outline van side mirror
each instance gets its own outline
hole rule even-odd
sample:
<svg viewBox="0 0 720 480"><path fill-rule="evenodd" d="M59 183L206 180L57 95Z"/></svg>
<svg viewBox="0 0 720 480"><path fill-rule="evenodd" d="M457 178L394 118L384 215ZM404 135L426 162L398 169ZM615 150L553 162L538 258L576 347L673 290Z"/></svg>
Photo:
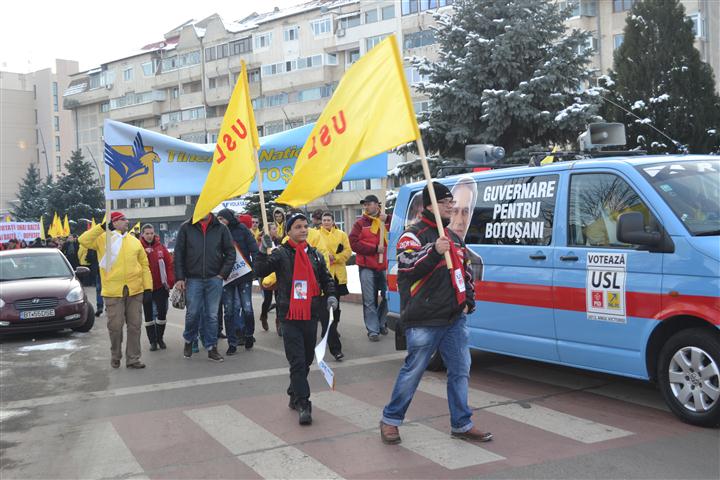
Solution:
<svg viewBox="0 0 720 480"><path fill-rule="evenodd" d="M620 215L617 225L617 236L618 240L624 243L652 247L656 247L660 245L662 241L662 234L659 232L646 232L644 226L644 221L643 214L639 212L627 212Z"/></svg>

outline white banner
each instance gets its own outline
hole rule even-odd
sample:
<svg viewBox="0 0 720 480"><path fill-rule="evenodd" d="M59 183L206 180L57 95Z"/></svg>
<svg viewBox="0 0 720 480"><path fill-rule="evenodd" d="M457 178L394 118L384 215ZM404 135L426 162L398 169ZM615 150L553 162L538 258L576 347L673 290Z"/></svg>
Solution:
<svg viewBox="0 0 720 480"><path fill-rule="evenodd" d="M23 240L28 242L40 237L40 222L4 222L0 224L0 242L6 242L12 239Z"/></svg>
<svg viewBox="0 0 720 480"><path fill-rule="evenodd" d="M325 334L314 350L318 365L326 381L332 390L335 390L335 384L334 373L324 360L330 328L334 320L333 310L331 308L328 323L328 327Z"/></svg>
<svg viewBox="0 0 720 480"><path fill-rule="evenodd" d="M236 252L236 259L230 274L226 280L224 280L223 287L236 279L241 277L252 271L252 269L249 264L240 251L236 244L234 247Z"/></svg>
<svg viewBox="0 0 720 480"><path fill-rule="evenodd" d="M590 320L603 321L615 323L627 323L625 290L627 258L625 253L613 253L587 252L586 299L587 318Z"/></svg>

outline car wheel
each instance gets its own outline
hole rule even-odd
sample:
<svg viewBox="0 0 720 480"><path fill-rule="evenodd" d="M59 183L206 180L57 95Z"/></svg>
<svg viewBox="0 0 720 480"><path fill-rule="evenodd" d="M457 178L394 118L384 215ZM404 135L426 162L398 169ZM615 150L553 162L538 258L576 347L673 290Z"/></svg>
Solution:
<svg viewBox="0 0 720 480"><path fill-rule="evenodd" d="M426 370L434 372L438 372L446 370L442 357L438 349L433 355L430 360L426 369Z"/></svg>
<svg viewBox="0 0 720 480"><path fill-rule="evenodd" d="M720 338L710 330L697 328L679 332L670 338L662 348L658 364L657 378L665 401L672 411L685 422L700 426L711 427L720 425Z"/></svg>
<svg viewBox="0 0 720 480"><path fill-rule="evenodd" d="M86 320L84 324L78 327L73 328L73 331L84 333L89 331L93 328L95 319L95 313L94 309L92 305L88 303L86 311Z"/></svg>

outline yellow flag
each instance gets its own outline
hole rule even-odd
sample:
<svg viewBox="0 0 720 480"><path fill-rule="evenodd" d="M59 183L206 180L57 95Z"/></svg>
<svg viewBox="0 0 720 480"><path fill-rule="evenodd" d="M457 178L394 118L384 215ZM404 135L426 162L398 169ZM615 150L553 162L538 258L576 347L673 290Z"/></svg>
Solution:
<svg viewBox="0 0 720 480"><path fill-rule="evenodd" d="M46 235L44 225L44 221L42 215L40 218L40 237L43 241L44 240L46 239Z"/></svg>
<svg viewBox="0 0 720 480"><path fill-rule="evenodd" d="M390 35L354 64L342 78L334 94L316 123L297 160L293 175L287 187L276 201L291 206L303 205L331 191L338 185L350 166L400 145L417 139L420 135L395 36Z"/></svg>
<svg viewBox="0 0 720 480"><path fill-rule="evenodd" d="M139 220L135 225L132 230L138 231L139 232L141 227L141 223Z"/></svg>
<svg viewBox="0 0 720 480"><path fill-rule="evenodd" d="M67 214L65 214L62 229L62 236L68 237L67 236L71 234L70 233L70 228Z"/></svg>
<svg viewBox="0 0 720 480"><path fill-rule="evenodd" d="M545 157L544 157L542 161L541 160L540 165L544 165L549 164L554 162L554 157L553 155L549 155ZM551 153L555 153L559 150L559 146L554 146L551 152Z"/></svg>
<svg viewBox="0 0 720 480"><path fill-rule="evenodd" d="M247 192L255 176L255 150L259 148L259 142L255 120L250 97L245 63L243 61L240 75L232 94L218 136L218 140L213 157L213 161L193 214L193 223L199 221L224 200L238 196Z"/></svg>
<svg viewBox="0 0 720 480"><path fill-rule="evenodd" d="M10 215L6 215L6 217L4 219L5 222L12 222L12 219Z"/></svg>
<svg viewBox="0 0 720 480"><path fill-rule="evenodd" d="M95 219L94 221L94 217L92 217L91 222L90 229L94 228L97 225Z"/></svg>
<svg viewBox="0 0 720 480"><path fill-rule="evenodd" d="M59 217L55 211L54 215L53 220L48 233L49 233L51 237L58 237L62 236L62 224Z"/></svg>

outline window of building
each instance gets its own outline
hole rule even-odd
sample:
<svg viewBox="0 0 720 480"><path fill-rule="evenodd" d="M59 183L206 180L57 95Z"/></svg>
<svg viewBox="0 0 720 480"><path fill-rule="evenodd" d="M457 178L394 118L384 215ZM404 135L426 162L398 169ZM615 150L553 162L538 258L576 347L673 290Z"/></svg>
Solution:
<svg viewBox="0 0 720 480"><path fill-rule="evenodd" d="M571 176L568 221L568 246L617 247L626 248L630 246L619 241L616 234L618 217L623 213L628 212L642 212L645 221L645 225L649 227L654 221L649 209L643 202L638 194L622 179L614 174L604 173L595 173L591 174L576 174ZM592 196L587 194L593 192Z"/></svg>
<svg viewBox="0 0 720 480"><path fill-rule="evenodd" d="M60 152L60 138L59 136L55 136L55 147L56 151Z"/></svg>
<svg viewBox="0 0 720 480"><path fill-rule="evenodd" d="M291 41L297 41L299 38L299 26L290 26L292 27L288 27L284 28L283 34L284 38L284 41L288 42Z"/></svg>
<svg viewBox="0 0 720 480"><path fill-rule="evenodd" d="M249 83L256 83L260 81L260 69L254 69L248 71L248 79Z"/></svg>
<svg viewBox="0 0 720 480"><path fill-rule="evenodd" d="M176 205L185 205L187 201L186 196L176 196L174 197L173 198L173 204Z"/></svg>
<svg viewBox="0 0 720 480"><path fill-rule="evenodd" d="M245 53L252 52L252 37L246 37L248 38L241 39L230 43L230 55L239 55Z"/></svg>
<svg viewBox="0 0 720 480"><path fill-rule="evenodd" d="M436 43L434 32L431 30L424 30L416 32L406 33L403 36L403 47L405 50L409 49L422 47L434 44Z"/></svg>
<svg viewBox="0 0 720 480"><path fill-rule="evenodd" d="M123 70L123 80L126 81L132 81L133 79L133 69L132 67L128 67Z"/></svg>
<svg viewBox="0 0 720 480"><path fill-rule="evenodd" d="M61 171L61 156L57 155L59 156L56 156L56 171L59 172Z"/></svg>
<svg viewBox="0 0 720 480"><path fill-rule="evenodd" d="M303 69L317 67L322 65L322 55L314 55L314 56L299 58L297 61L297 69Z"/></svg>
<svg viewBox="0 0 720 480"><path fill-rule="evenodd" d="M324 19L315 20L310 22L311 28L313 32L314 36L318 36L331 33L332 27L331 18L322 18Z"/></svg>
<svg viewBox="0 0 720 480"><path fill-rule="evenodd" d="M364 12L365 24L377 23L378 19L378 13L377 9L372 9L374 10L368 10Z"/></svg>
<svg viewBox="0 0 720 480"><path fill-rule="evenodd" d="M37 98L37 86L35 85L33 85L33 94L35 101Z"/></svg>
<svg viewBox="0 0 720 480"><path fill-rule="evenodd" d="M264 126L265 135L269 135L280 132L284 131L284 124L282 120L278 121L266 122Z"/></svg>
<svg viewBox="0 0 720 480"><path fill-rule="evenodd" d="M613 45L614 49L618 49L622 44L624 40L624 34L617 34L613 36Z"/></svg>
<svg viewBox="0 0 720 480"><path fill-rule="evenodd" d="M409 84L412 85L423 82L429 82L429 75L421 75L417 68L411 67L405 67L405 73L406 77Z"/></svg>
<svg viewBox="0 0 720 480"><path fill-rule="evenodd" d="M271 107L284 105L288 103L288 94L283 92L278 94L265 96L265 107Z"/></svg>
<svg viewBox="0 0 720 480"><path fill-rule="evenodd" d="M339 28L347 29L359 26L361 24L360 13L356 15L349 16L340 19L338 25Z"/></svg>
<svg viewBox="0 0 720 480"><path fill-rule="evenodd" d="M216 47L217 53L217 57L218 59L225 58L229 56L229 46L226 42L226 44L219 45Z"/></svg>
<svg viewBox="0 0 720 480"><path fill-rule="evenodd" d="M267 32L262 34L258 34L254 36L254 46L255 50L257 50L269 48L272 42L272 32Z"/></svg>
<svg viewBox="0 0 720 480"><path fill-rule="evenodd" d="M428 111L429 110L430 102L428 101L420 101L416 102L413 102L413 107L416 114Z"/></svg>
<svg viewBox="0 0 720 480"><path fill-rule="evenodd" d="M115 201L117 210L118 209L123 209L127 208L127 199L119 199Z"/></svg>
<svg viewBox="0 0 720 480"><path fill-rule="evenodd" d="M395 17L395 7L394 5L391 5L384 7L381 9L382 15L382 20L387 20L391 19Z"/></svg>
<svg viewBox="0 0 720 480"><path fill-rule="evenodd" d="M635 1L636 0L613 0L613 12L623 12L631 9Z"/></svg>
<svg viewBox="0 0 720 480"><path fill-rule="evenodd" d="M360 57L360 53L359 49L354 49L346 52L346 65L350 65L357 61Z"/></svg>
<svg viewBox="0 0 720 480"><path fill-rule="evenodd" d="M216 78L209 78L208 81L208 88L211 89L215 89L216 87Z"/></svg>
<svg viewBox="0 0 720 480"><path fill-rule="evenodd" d="M146 76L151 76L155 73L156 65L156 61L151 61L141 64L142 71L143 69L143 75Z"/></svg>
<svg viewBox="0 0 720 480"><path fill-rule="evenodd" d="M698 12L687 16L692 21L693 25L693 33L696 38L704 38L705 36L704 26L702 16L700 12Z"/></svg>
<svg viewBox="0 0 720 480"><path fill-rule="evenodd" d="M171 204L171 197L159 197L159 206L170 206Z"/></svg>
<svg viewBox="0 0 720 480"><path fill-rule="evenodd" d="M418 12L418 0L401 0L401 11L403 16L413 14Z"/></svg>
<svg viewBox="0 0 720 480"><path fill-rule="evenodd" d="M199 196L191 196L190 199L191 204L195 205L199 199Z"/></svg>
<svg viewBox="0 0 720 480"><path fill-rule="evenodd" d="M181 111L181 121L188 121L200 119L205 118L205 109L203 106L189 109Z"/></svg>
<svg viewBox="0 0 720 480"><path fill-rule="evenodd" d="M61 131L60 130L60 121L59 116L54 116L53 118L54 130L57 132Z"/></svg>
<svg viewBox="0 0 720 480"><path fill-rule="evenodd" d="M205 61L207 62L216 60L216 49L213 45L213 47L209 47L205 49Z"/></svg>
<svg viewBox="0 0 720 480"><path fill-rule="evenodd" d="M389 35L387 34L382 34L384 35L380 35L366 38L366 51L369 51L378 44L385 38Z"/></svg>
<svg viewBox="0 0 720 480"><path fill-rule="evenodd" d="M325 61L326 65L338 65L338 61L337 54L335 53L327 53L325 57Z"/></svg>
<svg viewBox="0 0 720 480"><path fill-rule="evenodd" d="M171 95L170 95L172 99L176 99L179 98L179 89L178 87L174 87L172 88L171 89Z"/></svg>
<svg viewBox="0 0 720 480"><path fill-rule="evenodd" d="M200 81L194 81L196 82L191 82L183 84L182 86L183 90L183 93L197 93L202 91L202 82Z"/></svg>
<svg viewBox="0 0 720 480"><path fill-rule="evenodd" d="M57 82L52 82L52 90L53 100L54 112L58 112L59 108L57 107L59 106L58 99L58 86Z"/></svg>

